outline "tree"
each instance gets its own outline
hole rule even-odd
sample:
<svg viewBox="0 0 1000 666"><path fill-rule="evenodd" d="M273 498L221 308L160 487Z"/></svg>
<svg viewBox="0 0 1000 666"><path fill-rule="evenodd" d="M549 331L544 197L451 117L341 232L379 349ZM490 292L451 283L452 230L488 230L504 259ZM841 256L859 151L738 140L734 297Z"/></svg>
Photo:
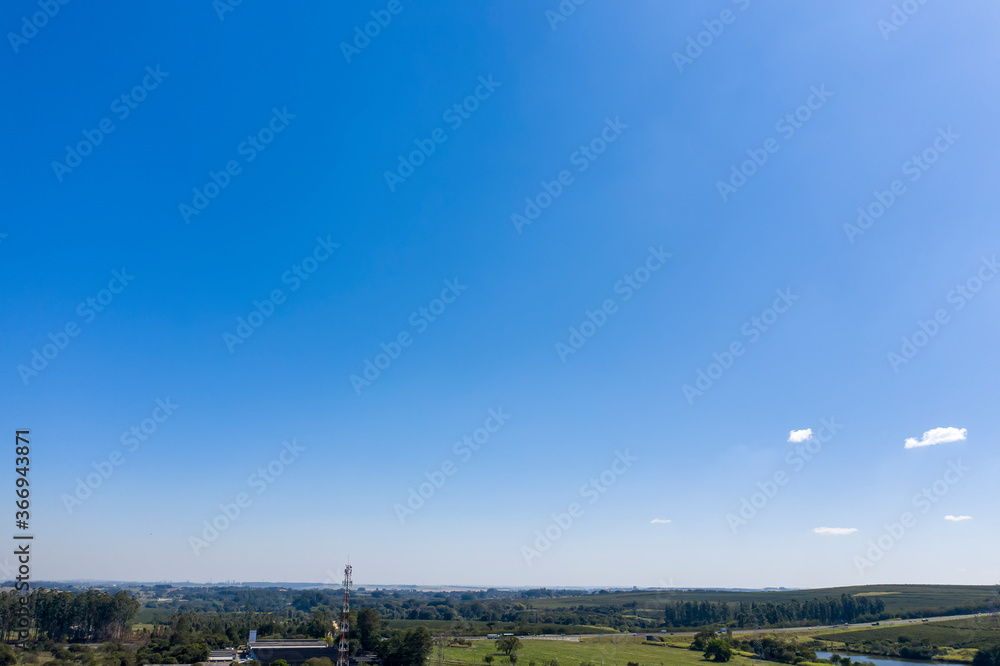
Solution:
<svg viewBox="0 0 1000 666"><path fill-rule="evenodd" d="M700 650L704 650L708 643L715 638L715 634L711 630L703 629L696 634L689 649L697 651Z"/></svg>
<svg viewBox="0 0 1000 666"><path fill-rule="evenodd" d="M15 652L7 643L0 643L0 666L10 666L16 663L17 659Z"/></svg>
<svg viewBox="0 0 1000 666"><path fill-rule="evenodd" d="M509 656L517 651L521 646L521 642L518 637L514 636L501 637L496 642L497 650Z"/></svg>
<svg viewBox="0 0 1000 666"><path fill-rule="evenodd" d="M727 662L732 658L733 652L729 645L722 639L715 638L709 641L704 650L704 656L706 660L710 659L717 662Z"/></svg>
<svg viewBox="0 0 1000 666"><path fill-rule="evenodd" d="M279 659L272 662L271 666L288 666L288 662L283 659Z"/></svg>
<svg viewBox="0 0 1000 666"><path fill-rule="evenodd" d="M332 620L325 611L319 610L314 610L311 614L310 621L304 626L304 633L312 638L324 638L331 632L332 626Z"/></svg>
<svg viewBox="0 0 1000 666"><path fill-rule="evenodd" d="M357 619L357 625L359 632L359 638L362 649L370 651L374 651L380 641L382 620L380 614L374 609L370 607L364 607L358 612Z"/></svg>
<svg viewBox="0 0 1000 666"><path fill-rule="evenodd" d="M415 628L393 633L388 639L379 643L376 652L382 662L383 666L423 666L431 652L433 644L432 638L426 627L421 626Z"/></svg>
<svg viewBox="0 0 1000 666"><path fill-rule="evenodd" d="M973 666L1000 666L1000 646L995 646L978 650L973 660Z"/></svg>

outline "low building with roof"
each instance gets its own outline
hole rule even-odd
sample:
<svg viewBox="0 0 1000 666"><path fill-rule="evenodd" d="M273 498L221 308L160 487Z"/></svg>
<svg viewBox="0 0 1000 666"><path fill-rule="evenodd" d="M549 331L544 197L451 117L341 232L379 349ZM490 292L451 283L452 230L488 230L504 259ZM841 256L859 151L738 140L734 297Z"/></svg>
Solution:
<svg viewBox="0 0 1000 666"><path fill-rule="evenodd" d="M336 663L338 655L338 649L321 640L264 640L250 642L248 646L250 659L258 661L263 666L269 666L277 660L284 660L291 666L298 666L311 658L327 658Z"/></svg>

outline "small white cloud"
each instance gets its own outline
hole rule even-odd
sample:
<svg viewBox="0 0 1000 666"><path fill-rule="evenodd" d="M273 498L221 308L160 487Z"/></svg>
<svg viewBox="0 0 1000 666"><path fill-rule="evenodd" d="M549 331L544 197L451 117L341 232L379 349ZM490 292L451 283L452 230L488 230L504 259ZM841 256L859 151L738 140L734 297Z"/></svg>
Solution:
<svg viewBox="0 0 1000 666"><path fill-rule="evenodd" d="M957 516L951 515L947 515L943 518L948 521L957 522L962 521L971 520L973 517L965 515Z"/></svg>
<svg viewBox="0 0 1000 666"><path fill-rule="evenodd" d="M790 431L788 442L799 443L811 439L813 435L811 428L810 429L796 430Z"/></svg>
<svg viewBox="0 0 1000 666"><path fill-rule="evenodd" d="M651 524L667 524L672 522L668 519L664 519L656 518L651 521Z"/></svg>
<svg viewBox="0 0 1000 666"><path fill-rule="evenodd" d="M904 448L908 449L958 441L966 440L967 434L967 429L963 428L945 427L940 428L935 428L925 432L920 440L913 438L906 438Z"/></svg>
<svg viewBox="0 0 1000 666"><path fill-rule="evenodd" d="M824 527L818 527L813 530L815 534L826 535L833 535L837 536L853 534L858 531L857 528Z"/></svg>

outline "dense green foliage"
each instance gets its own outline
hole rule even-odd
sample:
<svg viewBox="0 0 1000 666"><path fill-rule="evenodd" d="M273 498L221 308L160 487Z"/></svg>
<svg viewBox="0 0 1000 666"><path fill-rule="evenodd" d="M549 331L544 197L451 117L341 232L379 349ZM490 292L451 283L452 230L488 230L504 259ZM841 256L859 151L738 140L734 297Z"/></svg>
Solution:
<svg viewBox="0 0 1000 666"><path fill-rule="evenodd" d="M772 637L744 636L738 639L727 633L720 637L710 630L702 630L696 634L689 648L696 651L703 651L706 659L717 661L728 661L732 656L734 649L752 653L757 657L764 660L795 664L805 661L816 661L816 653L806 646Z"/></svg>
<svg viewBox="0 0 1000 666"><path fill-rule="evenodd" d="M165 632L158 632L149 642L138 651L136 660L138 664L156 663L161 664L193 664L207 659L209 655L209 646L203 636L193 629L187 616L182 615L176 618L169 635Z"/></svg>
<svg viewBox="0 0 1000 666"><path fill-rule="evenodd" d="M975 656L973 662L973 666L1000 666L1000 645L998 645L979 650Z"/></svg>
<svg viewBox="0 0 1000 666"><path fill-rule="evenodd" d="M735 603L723 601L689 601L667 604L664 613L665 625L676 627L694 627L733 621L740 628L751 627L782 626L805 622L818 622L822 623L862 621L885 618L885 604L880 598L871 596L851 597L845 594L838 599L830 597L809 600L803 603L795 600L784 602L756 602L751 600Z"/></svg>
<svg viewBox="0 0 1000 666"><path fill-rule="evenodd" d="M517 651L521 646L521 642L519 638L515 636L511 636L507 637L502 637L496 641L496 649L504 654L509 656L517 652Z"/></svg>
<svg viewBox="0 0 1000 666"><path fill-rule="evenodd" d="M634 609L640 612L653 611L660 616L666 605L678 602L724 601L734 603L745 601L781 603L797 601L801 604L815 598L877 596L885 602L885 611L894 617L915 617L969 613L989 609L996 600L997 586L921 585L872 585L832 588L795 590L683 590L673 589L586 593L577 589L572 597L559 591L550 597L540 596L533 599L530 606L539 610L570 607L588 609L603 607L614 607Z"/></svg>
<svg viewBox="0 0 1000 666"><path fill-rule="evenodd" d="M726 641L717 638L709 641L705 647L704 652L704 657L713 661L722 662L727 662L733 657L733 650Z"/></svg>
<svg viewBox="0 0 1000 666"><path fill-rule="evenodd" d="M383 630L383 624L380 616L378 612L372 608L368 607L364 607L358 613L355 625L358 631L358 636L361 648L365 650L372 651L377 647L381 639L381 635Z"/></svg>
<svg viewBox="0 0 1000 666"><path fill-rule="evenodd" d="M130 633L133 622L139 609L139 602L127 591L119 591L113 594L92 589L79 593L36 588L29 596L28 607L36 629L57 640L86 640L91 641L124 640ZM3 640L8 640L16 625L18 607L21 595L16 591L0 592L0 630Z"/></svg>
<svg viewBox="0 0 1000 666"><path fill-rule="evenodd" d="M764 660L796 664L804 661L815 662L817 658L815 652L805 645L786 641L773 637L768 636L764 637L753 637L747 640L733 640L732 644L734 648L750 652Z"/></svg>
<svg viewBox="0 0 1000 666"><path fill-rule="evenodd" d="M393 633L378 645L376 653L384 666L423 666L432 649L432 638L429 631L423 627L416 628Z"/></svg>

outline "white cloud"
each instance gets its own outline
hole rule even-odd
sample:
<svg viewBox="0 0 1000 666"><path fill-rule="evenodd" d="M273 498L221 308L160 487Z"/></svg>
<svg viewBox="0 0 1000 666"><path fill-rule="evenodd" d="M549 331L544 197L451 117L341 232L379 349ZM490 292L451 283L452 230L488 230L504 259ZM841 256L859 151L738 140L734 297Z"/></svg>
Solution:
<svg viewBox="0 0 1000 666"><path fill-rule="evenodd" d="M973 517L964 515L959 516L949 515L945 515L945 520L956 522L969 520Z"/></svg>
<svg viewBox="0 0 1000 666"><path fill-rule="evenodd" d="M788 441L794 443L799 443L811 439L813 435L811 428L810 429L796 430L791 430Z"/></svg>
<svg viewBox="0 0 1000 666"><path fill-rule="evenodd" d="M651 521L651 524L667 524L672 522L668 519L664 519L656 518Z"/></svg>
<svg viewBox="0 0 1000 666"><path fill-rule="evenodd" d="M834 535L839 536L852 534L858 531L857 528L822 527L818 527L813 530L815 534L826 535Z"/></svg>
<svg viewBox="0 0 1000 666"><path fill-rule="evenodd" d="M928 446L944 443L966 440L967 432L965 428L944 427L942 428L935 428L925 432L920 440L913 438L907 438L904 445L906 449Z"/></svg>

